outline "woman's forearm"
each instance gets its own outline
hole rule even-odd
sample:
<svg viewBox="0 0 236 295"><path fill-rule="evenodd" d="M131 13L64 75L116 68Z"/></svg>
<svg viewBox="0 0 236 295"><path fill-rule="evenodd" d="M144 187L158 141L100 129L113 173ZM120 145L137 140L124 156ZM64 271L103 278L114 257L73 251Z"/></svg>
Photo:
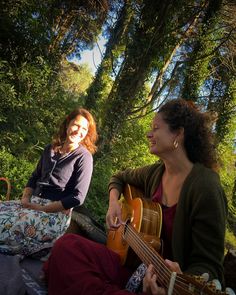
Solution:
<svg viewBox="0 0 236 295"><path fill-rule="evenodd" d="M22 197L21 199L21 203L23 207L26 207L30 202L30 197L32 196L33 190L31 187L25 187L23 191Z"/></svg>
<svg viewBox="0 0 236 295"><path fill-rule="evenodd" d="M33 189L30 187L25 187L23 191L22 198L29 199L30 199L31 195L32 197Z"/></svg>
<svg viewBox="0 0 236 295"><path fill-rule="evenodd" d="M114 188L110 190L109 195L109 201L110 203L117 202L120 196L120 195L119 191L115 188Z"/></svg>
<svg viewBox="0 0 236 295"><path fill-rule="evenodd" d="M46 205L42 205L34 203L28 203L25 207L29 209L32 209L38 211L43 211L47 213L49 213L64 212L65 214L69 213L70 210L68 208L68 210L64 208L61 201L56 201L51 203L50 203Z"/></svg>
<svg viewBox="0 0 236 295"><path fill-rule="evenodd" d="M42 211L49 213L53 213L57 212L66 211L66 210L63 206L61 201L55 201L51 203L44 206L42 206Z"/></svg>

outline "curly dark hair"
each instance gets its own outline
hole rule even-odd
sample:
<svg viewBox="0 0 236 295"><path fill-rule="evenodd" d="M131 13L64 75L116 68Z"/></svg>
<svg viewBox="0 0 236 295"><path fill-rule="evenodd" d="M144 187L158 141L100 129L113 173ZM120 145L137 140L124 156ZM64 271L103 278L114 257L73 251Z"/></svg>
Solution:
<svg viewBox="0 0 236 295"><path fill-rule="evenodd" d="M62 147L66 139L67 133L67 129L71 120L72 120L79 115L83 116L87 120L89 124L88 131L87 135L81 143L84 146L93 154L96 152L97 148L95 144L98 138L96 127L96 124L94 119L90 112L85 109L81 108L79 108L74 110L68 115L66 117L61 124L57 133L54 134L52 141L52 148L57 152L58 150L59 152Z"/></svg>
<svg viewBox="0 0 236 295"><path fill-rule="evenodd" d="M158 113L161 113L164 120L169 126L171 131L175 131L182 127L184 130L184 144L189 160L194 163L198 162L204 165L209 168L216 169L217 167L217 160L214 143L214 136L212 126L212 122L211 118L210 113L205 112L201 112L199 108L191 101L187 101L183 99L173 99L164 104L158 111Z"/></svg>

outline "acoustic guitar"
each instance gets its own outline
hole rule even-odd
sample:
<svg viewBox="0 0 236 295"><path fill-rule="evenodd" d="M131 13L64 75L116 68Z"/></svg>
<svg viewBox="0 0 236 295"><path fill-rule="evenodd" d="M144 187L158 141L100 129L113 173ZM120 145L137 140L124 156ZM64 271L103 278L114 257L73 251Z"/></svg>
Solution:
<svg viewBox="0 0 236 295"><path fill-rule="evenodd" d="M165 263L165 261L157 251L160 250L160 236L162 221L162 212L159 204L144 199L141 193L135 188L127 184L121 200L122 214L122 219L126 221L124 225L121 225L117 230L109 230L107 240L107 247L120 255L123 265L126 261L128 256L129 248L131 247L145 265L152 264L157 275L157 281L159 285L167 289L167 294L170 295L225 295L229 293L216 290L214 283L207 283L201 276L197 276L184 274L178 274L170 270ZM157 250L155 249L157 244Z"/></svg>

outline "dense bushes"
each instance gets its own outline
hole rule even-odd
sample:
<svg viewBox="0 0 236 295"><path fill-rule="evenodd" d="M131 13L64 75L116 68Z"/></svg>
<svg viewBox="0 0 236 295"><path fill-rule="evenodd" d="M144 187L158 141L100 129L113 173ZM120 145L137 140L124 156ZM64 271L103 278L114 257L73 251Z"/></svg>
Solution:
<svg viewBox="0 0 236 295"><path fill-rule="evenodd" d="M9 179L11 184L11 198L17 199L21 196L22 190L24 187L26 183L28 178L33 171L35 167L35 163L33 163L23 158L14 156L5 149L1 149L3 150L0 150L0 177L5 177ZM0 184L0 195L2 200L5 195L6 191L6 190L2 184L1 182Z"/></svg>

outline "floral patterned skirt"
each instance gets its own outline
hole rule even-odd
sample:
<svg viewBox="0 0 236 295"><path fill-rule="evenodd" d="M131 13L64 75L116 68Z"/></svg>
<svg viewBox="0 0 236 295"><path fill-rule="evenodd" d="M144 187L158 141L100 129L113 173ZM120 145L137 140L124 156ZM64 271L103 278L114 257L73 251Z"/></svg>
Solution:
<svg viewBox="0 0 236 295"><path fill-rule="evenodd" d="M64 234L69 225L71 217L71 214L67 215L61 212L55 213L48 213L25 208L22 207L21 203L18 199L17 201L10 201L0 202L0 253L11 255L19 254L25 256L31 255L43 249L50 248L54 245L53 244L60 236ZM45 205L52 202L52 201L34 196L31 197L31 202L36 204Z"/></svg>

